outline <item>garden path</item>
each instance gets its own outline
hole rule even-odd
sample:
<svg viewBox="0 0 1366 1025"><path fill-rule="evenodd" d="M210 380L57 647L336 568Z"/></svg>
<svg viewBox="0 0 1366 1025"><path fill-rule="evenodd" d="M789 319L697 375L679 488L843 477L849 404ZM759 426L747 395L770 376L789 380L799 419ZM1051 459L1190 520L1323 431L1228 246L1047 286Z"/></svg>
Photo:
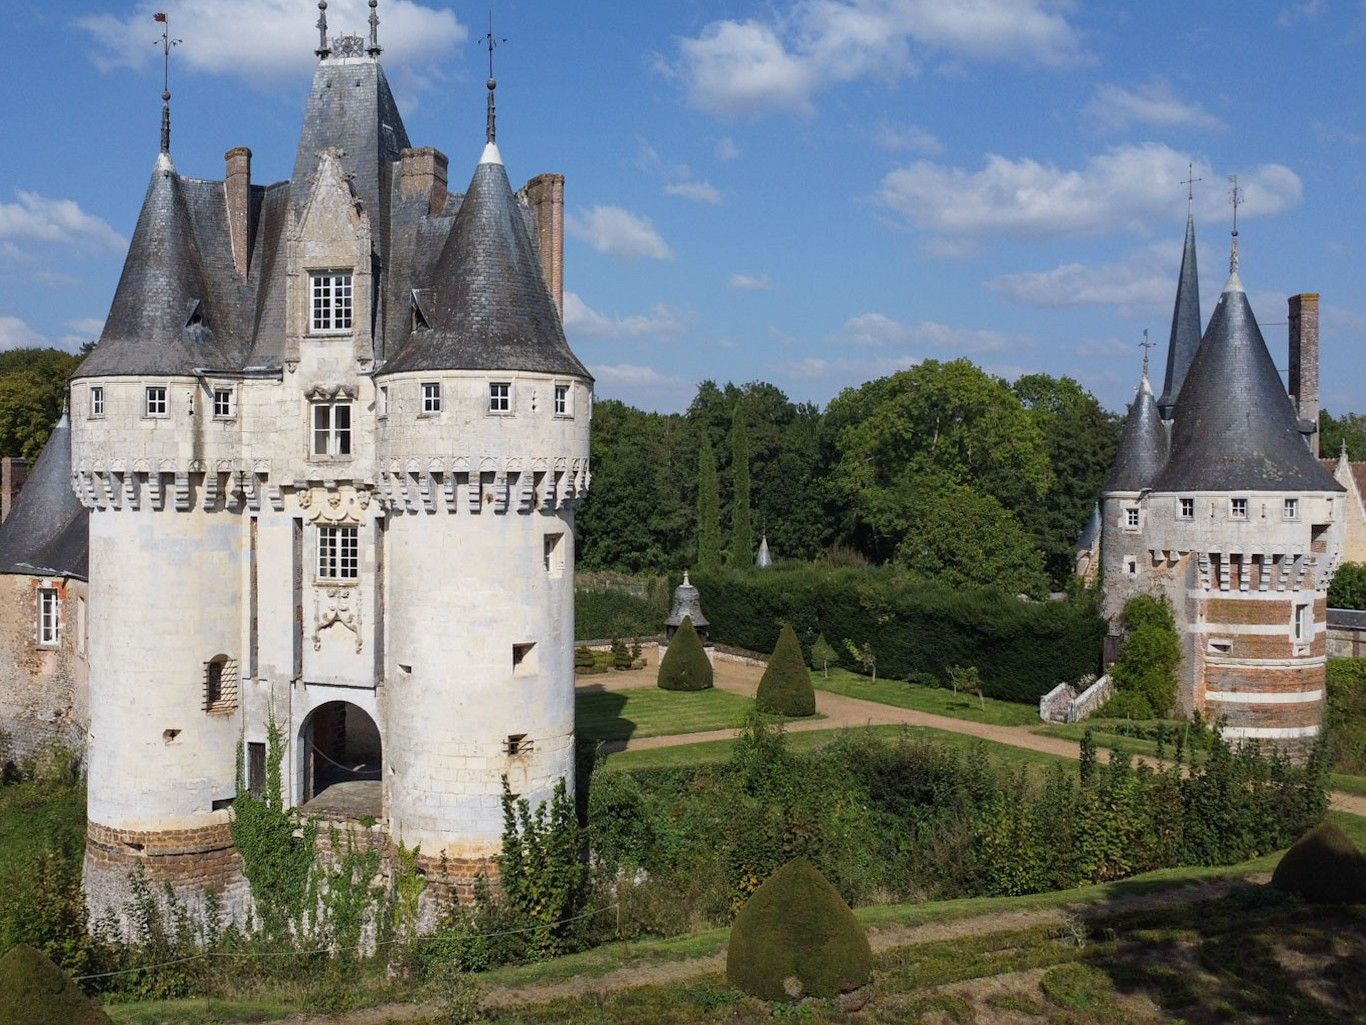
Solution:
<svg viewBox="0 0 1366 1025"><path fill-rule="evenodd" d="M816 712L825 718L808 722L788 722L784 728L790 733L878 725L903 725L924 726L1030 750L1075 759L1080 758L1080 745L1075 741L1033 734L1028 726L1007 726L975 722L816 690ZM606 753L669 747L733 738L738 732L736 728L695 733L646 737L604 742L603 749ZM718 688L749 697L753 696L764 667L717 659L715 666L715 684ZM575 685L580 688L624 690L656 686L657 667L652 663L642 670L580 677ZM1330 795L1333 809L1366 817L1366 798L1334 790ZM1107 760L1109 752L1102 748L1097 756ZM1139 758L1154 763L1157 759Z"/></svg>

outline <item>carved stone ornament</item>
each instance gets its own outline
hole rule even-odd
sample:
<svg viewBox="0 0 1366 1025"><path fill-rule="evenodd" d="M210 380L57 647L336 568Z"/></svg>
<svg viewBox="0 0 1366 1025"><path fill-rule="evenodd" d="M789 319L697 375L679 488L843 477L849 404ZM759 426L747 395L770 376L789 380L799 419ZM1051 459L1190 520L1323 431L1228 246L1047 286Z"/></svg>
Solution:
<svg viewBox="0 0 1366 1025"><path fill-rule="evenodd" d="M351 57L360 57L365 55L366 49L365 40L359 35L343 35L332 38L332 56L340 58Z"/></svg>
<svg viewBox="0 0 1366 1025"><path fill-rule="evenodd" d="M304 488L295 493L296 503L309 523L324 525L359 525L366 519L372 498L370 491L349 486L343 486L333 489L318 487Z"/></svg>
<svg viewBox="0 0 1366 1025"><path fill-rule="evenodd" d="M314 651L320 651L322 643L322 632L335 624L351 631L355 639L355 652L360 653L363 647L361 624L362 598L359 588L350 585L342 587L315 588L315 625L312 635Z"/></svg>

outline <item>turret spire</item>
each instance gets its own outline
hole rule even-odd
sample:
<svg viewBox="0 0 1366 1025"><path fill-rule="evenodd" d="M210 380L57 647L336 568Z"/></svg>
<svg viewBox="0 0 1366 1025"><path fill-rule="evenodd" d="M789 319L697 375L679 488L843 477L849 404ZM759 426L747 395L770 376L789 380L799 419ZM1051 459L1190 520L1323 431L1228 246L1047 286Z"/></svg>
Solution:
<svg viewBox="0 0 1366 1025"><path fill-rule="evenodd" d="M1147 346L1152 345L1147 340L1145 331L1145 350L1144 369L1132 404L1126 416L1114 463L1103 487L1104 493L1137 493L1149 488L1166 461L1168 448L1167 430L1160 417L1147 375Z"/></svg>
<svg viewBox="0 0 1366 1025"><path fill-rule="evenodd" d="M169 156L170 150L170 105L171 94L169 90L169 57L172 47L180 44L181 40L170 38L168 14L162 12L156 12L153 19L164 26L160 42L163 48L163 80L160 152Z"/></svg>
<svg viewBox="0 0 1366 1025"><path fill-rule="evenodd" d="M1237 209L1244 201L1243 191L1239 187L1236 174L1229 177L1231 185L1230 198L1233 214L1229 271L1230 276L1224 291L1242 291L1243 287L1239 275L1239 236L1237 224Z"/></svg>
<svg viewBox="0 0 1366 1025"><path fill-rule="evenodd" d="M378 0L369 0L370 13L369 18L370 36L367 54L373 58L377 57L383 52L378 42L378 32L379 20L377 12Z"/></svg>
<svg viewBox="0 0 1366 1025"><path fill-rule="evenodd" d="M487 43L488 59L486 139L486 143L492 145L496 144L496 124L495 101L496 79L494 75L494 51L497 46L508 41L504 38L500 39L493 35L492 15L490 10L488 33L479 41Z"/></svg>
<svg viewBox="0 0 1366 1025"><path fill-rule="evenodd" d="M1158 404L1163 420L1170 420L1187 373L1201 342L1202 330L1194 222L1192 213L1188 211L1183 252L1171 325L1163 389ZM1201 179L1194 177L1192 166L1186 181L1189 205L1193 198L1193 184Z"/></svg>
<svg viewBox="0 0 1366 1025"><path fill-rule="evenodd" d="M319 17L316 26L319 32L319 44L315 52L319 59L326 59L331 53L327 35L328 27L326 13L328 5L326 0L318 0Z"/></svg>

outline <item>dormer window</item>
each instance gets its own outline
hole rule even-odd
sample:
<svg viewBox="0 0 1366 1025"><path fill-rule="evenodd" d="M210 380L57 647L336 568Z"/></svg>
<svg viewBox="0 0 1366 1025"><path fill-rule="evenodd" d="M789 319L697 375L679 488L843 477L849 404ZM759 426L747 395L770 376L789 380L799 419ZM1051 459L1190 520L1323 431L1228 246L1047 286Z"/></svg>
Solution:
<svg viewBox="0 0 1366 1025"><path fill-rule="evenodd" d="M167 388L163 386L150 386L145 388L145 397L144 416L149 417L165 417L167 413Z"/></svg>
<svg viewBox="0 0 1366 1025"><path fill-rule="evenodd" d="M439 413L442 408L441 386L439 382L425 382L421 384L422 398L422 413L427 414Z"/></svg>
<svg viewBox="0 0 1366 1025"><path fill-rule="evenodd" d="M347 331L352 329L353 295L352 274L348 271L330 270L311 273L311 331L315 333L331 333Z"/></svg>
<svg viewBox="0 0 1366 1025"><path fill-rule="evenodd" d="M352 427L350 402L313 402L312 407L312 454L316 457L342 457L351 456Z"/></svg>
<svg viewBox="0 0 1366 1025"><path fill-rule="evenodd" d="M93 386L90 390L90 417L100 417L104 415L105 409L105 403L104 388L101 386Z"/></svg>
<svg viewBox="0 0 1366 1025"><path fill-rule="evenodd" d="M1245 498L1232 498L1230 501L1230 517L1233 519L1241 519L1245 520L1247 517L1247 508L1248 500Z"/></svg>

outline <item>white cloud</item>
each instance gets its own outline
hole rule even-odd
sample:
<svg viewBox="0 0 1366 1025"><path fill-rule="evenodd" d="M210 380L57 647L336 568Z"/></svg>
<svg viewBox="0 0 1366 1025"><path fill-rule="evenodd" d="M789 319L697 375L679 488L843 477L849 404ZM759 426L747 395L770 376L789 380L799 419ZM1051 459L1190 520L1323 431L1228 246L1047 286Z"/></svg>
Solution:
<svg viewBox="0 0 1366 1025"><path fill-rule="evenodd" d="M724 162L736 159L741 155L741 150L728 135L717 140L714 151L716 159Z"/></svg>
<svg viewBox="0 0 1366 1025"><path fill-rule="evenodd" d="M1130 88L1113 84L1098 85L1091 99L1083 109L1083 115L1105 130L1122 131L1136 125L1164 128L1184 128L1208 130L1219 130L1227 127L1222 120L1207 111L1198 103L1184 101L1175 96L1169 83L1159 77Z"/></svg>
<svg viewBox="0 0 1366 1025"><path fill-rule="evenodd" d="M598 339L656 338L677 335L685 329L685 323L677 312L663 304L656 305L650 313L620 317L604 315L592 309L575 292L566 292L564 298L564 324L568 335Z"/></svg>
<svg viewBox="0 0 1366 1025"><path fill-rule="evenodd" d="M773 287L773 283L768 275L756 275L737 273L731 276L728 282L729 288L738 291L755 291L768 290Z"/></svg>
<svg viewBox="0 0 1366 1025"><path fill-rule="evenodd" d="M986 283L991 290L1027 305L1045 308L1060 308L1090 305L1113 306L1126 316L1141 311L1155 311L1170 307L1173 301L1180 262L1180 244L1173 242L1155 244L1133 251L1118 261L1104 264L1088 265L1078 262L1064 264L1049 270L1001 275Z"/></svg>
<svg viewBox="0 0 1366 1025"><path fill-rule="evenodd" d="M826 380L834 378L840 381L865 381L910 368L921 362L921 358L907 355L870 358L835 358L809 357L776 363L772 367L775 373L791 379L804 380Z"/></svg>
<svg viewBox="0 0 1366 1025"><path fill-rule="evenodd" d="M122 67L141 69L159 57L159 50L151 44L157 33L152 16L155 11L168 12L173 36L184 41L176 50L176 65L203 72L234 75L249 82L307 71L316 63L316 7L293 0L236 0L231 4L216 0L138 0L130 14L119 16L105 13L78 18L76 24L91 36L90 58L102 71ZM393 58L388 65L419 64L447 55L469 36L453 12L408 0L386 0L380 11L379 42ZM327 11L329 36L368 35L369 10L366 0L332 0Z"/></svg>
<svg viewBox="0 0 1366 1025"><path fill-rule="evenodd" d="M127 247L127 240L102 219L82 210L75 201L67 199L51 199L23 190L17 192L18 203L0 203L0 239L19 239L78 246L86 246L120 251Z"/></svg>
<svg viewBox="0 0 1366 1025"><path fill-rule="evenodd" d="M7 350L24 347L46 345L45 337L25 323L22 319L14 316L0 315L0 350Z"/></svg>
<svg viewBox="0 0 1366 1025"><path fill-rule="evenodd" d="M672 259L672 251L648 219L612 205L597 205L584 212L567 215L565 224L568 231L589 244L597 251L627 262L643 259L665 260Z"/></svg>
<svg viewBox="0 0 1366 1025"><path fill-rule="evenodd" d="M664 69L682 83L691 105L724 116L786 111L809 114L814 93L831 85L870 76L891 80L915 73L918 67L910 52L913 44L954 57L1054 65L1071 63L1083 56L1075 31L1048 0L800 0L766 20L719 20L706 25L697 36L679 40L679 59Z"/></svg>
<svg viewBox="0 0 1366 1025"><path fill-rule="evenodd" d="M1121 358L1133 358L1137 366L1142 360L1137 354L1141 351L1136 343L1126 342L1111 336L1103 338L1085 340L1076 344L1073 350L1077 356L1088 359L1101 358L1110 361ZM1159 361L1154 357L1154 365ZM1157 375L1150 373L1150 377Z"/></svg>
<svg viewBox="0 0 1366 1025"><path fill-rule="evenodd" d="M1287 28L1303 22L1315 21L1326 8L1325 0L1305 0L1305 2L1291 4L1280 11L1276 20L1277 27Z"/></svg>
<svg viewBox="0 0 1366 1025"><path fill-rule="evenodd" d="M1146 231L1153 220L1168 221L1179 215L1186 201L1179 184L1187 175L1188 162L1193 162L1196 176L1211 181L1223 180L1207 163L1162 144L1149 142L1115 147L1088 159L1082 168L1068 169L1026 158L1015 160L989 153L981 170L972 171L921 160L885 175L877 198L919 228L943 235L978 237L993 234L1026 239L1119 230ZM1278 213L1300 202L1303 184L1293 171L1281 164L1264 164L1238 174L1246 201L1239 214L1248 218ZM1212 220L1226 216L1226 204L1221 189L1207 188L1197 192L1197 209Z"/></svg>
<svg viewBox="0 0 1366 1025"><path fill-rule="evenodd" d="M666 194L683 198L710 205L720 205L723 201L722 193L708 181L700 180L690 180L666 184L663 189Z"/></svg>
<svg viewBox="0 0 1366 1025"><path fill-rule="evenodd" d="M847 320L843 326L844 336L847 340L866 345L882 345L886 344L928 346L955 352L978 353L1000 351L1013 346L1029 344L1024 337L986 329L953 328L933 321L923 321L912 324L899 321L880 313L873 312L859 315Z"/></svg>
<svg viewBox="0 0 1366 1025"><path fill-rule="evenodd" d="M932 156L942 153L943 146L940 140L929 132L915 125L895 126L883 122L878 126L875 136L878 145L885 149L893 151L907 151Z"/></svg>
<svg viewBox="0 0 1366 1025"><path fill-rule="evenodd" d="M671 386L678 383L679 379L670 377L651 367L631 364L618 364L614 365L597 365L592 368L594 376L599 382L610 385L639 387L640 386Z"/></svg>

